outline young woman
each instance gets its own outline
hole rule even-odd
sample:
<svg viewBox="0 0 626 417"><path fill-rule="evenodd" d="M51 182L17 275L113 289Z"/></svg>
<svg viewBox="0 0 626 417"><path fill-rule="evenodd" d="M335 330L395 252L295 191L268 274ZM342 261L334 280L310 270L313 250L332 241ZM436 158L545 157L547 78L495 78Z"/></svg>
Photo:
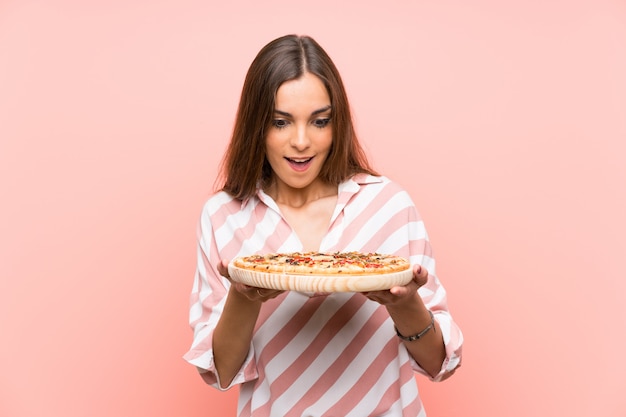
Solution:
<svg viewBox="0 0 626 417"><path fill-rule="evenodd" d="M460 364L462 335L447 309L445 291L435 273L435 264L424 225L410 197L397 184L373 172L356 137L347 97L338 70L323 49L310 37L290 35L275 39L262 49L252 63L244 84L232 138L222 165L222 187L203 207L199 228L197 269L191 297L190 320L195 339L184 359L196 366L205 381L222 391L240 385L239 416L425 416L413 372L424 374L434 380L446 379ZM305 293L248 287L229 280L227 266L231 258L257 253L300 251L346 252L353 251L387 253L406 257L413 266L414 278L408 285L369 293Z"/></svg>

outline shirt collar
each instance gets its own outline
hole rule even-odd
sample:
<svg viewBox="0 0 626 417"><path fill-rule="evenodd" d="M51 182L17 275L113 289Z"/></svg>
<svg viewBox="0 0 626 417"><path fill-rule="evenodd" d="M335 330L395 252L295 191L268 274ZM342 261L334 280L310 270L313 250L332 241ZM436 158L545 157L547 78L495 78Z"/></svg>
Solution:
<svg viewBox="0 0 626 417"><path fill-rule="evenodd" d="M355 175L339 185L338 192L338 203L342 202L345 204L354 194L358 193L361 188L361 186L369 184L378 183L382 182L382 178L380 177L362 173L360 173Z"/></svg>
<svg viewBox="0 0 626 417"><path fill-rule="evenodd" d="M381 177L363 173L359 173L348 179L338 186L338 198L337 205L342 207L351 199L353 195L357 194L363 185L376 183L380 183L383 181ZM279 211L275 201L258 186L257 188L256 197L262 202L269 207ZM249 204L249 199L242 200L242 208Z"/></svg>

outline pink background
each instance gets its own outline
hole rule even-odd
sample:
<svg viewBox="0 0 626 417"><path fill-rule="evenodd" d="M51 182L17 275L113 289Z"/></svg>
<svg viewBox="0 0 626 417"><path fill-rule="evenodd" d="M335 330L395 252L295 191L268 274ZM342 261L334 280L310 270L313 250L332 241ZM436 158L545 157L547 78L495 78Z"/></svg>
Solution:
<svg viewBox="0 0 626 417"><path fill-rule="evenodd" d="M468 0L357 2L226 1L160 0L154 1L4 0L0 1L0 337L0 415L10 417L221 416L234 414L236 391L220 393L204 385L193 368L180 359L192 339L187 323L187 304L195 263L195 228L201 206L211 189L217 165L228 139L245 71L257 51L270 39L291 32L311 34L328 50L343 74L352 102L360 136L376 167L408 188L426 221L438 260L439 273L449 291L451 307L466 336L464 365L453 379L437 385L419 378L429 416L625 416L626 244L626 2L617 0L525 1Z"/></svg>

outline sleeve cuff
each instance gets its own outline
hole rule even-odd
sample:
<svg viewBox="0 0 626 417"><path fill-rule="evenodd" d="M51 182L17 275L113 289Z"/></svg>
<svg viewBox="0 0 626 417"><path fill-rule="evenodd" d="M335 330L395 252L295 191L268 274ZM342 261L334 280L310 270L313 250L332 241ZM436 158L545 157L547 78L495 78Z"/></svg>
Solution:
<svg viewBox="0 0 626 417"><path fill-rule="evenodd" d="M442 332L444 341L446 355L438 375L432 376L425 371L411 358L415 371L424 375L434 382L439 382L444 380L451 376L461 364L463 336L460 330L452 320L448 313L440 314L434 312L440 328Z"/></svg>
<svg viewBox="0 0 626 417"><path fill-rule="evenodd" d="M193 349L186 353L183 357L186 361L195 366L198 370L201 376L206 383L221 391L225 391L235 386L258 378L258 372L256 366L256 361L254 355L254 351L251 346L242 366L229 385L225 387L221 387L219 376L215 367L214 358L212 349L207 351L201 352L194 351Z"/></svg>

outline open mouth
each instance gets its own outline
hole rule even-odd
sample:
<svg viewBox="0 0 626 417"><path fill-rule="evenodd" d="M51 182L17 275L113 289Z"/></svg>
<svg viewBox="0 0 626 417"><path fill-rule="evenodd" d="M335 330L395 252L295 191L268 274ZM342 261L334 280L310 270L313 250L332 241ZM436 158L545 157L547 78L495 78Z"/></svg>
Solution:
<svg viewBox="0 0 626 417"><path fill-rule="evenodd" d="M291 158L285 157L285 158L292 168L298 171L302 171L306 169L310 164L313 159L313 157L305 158Z"/></svg>

